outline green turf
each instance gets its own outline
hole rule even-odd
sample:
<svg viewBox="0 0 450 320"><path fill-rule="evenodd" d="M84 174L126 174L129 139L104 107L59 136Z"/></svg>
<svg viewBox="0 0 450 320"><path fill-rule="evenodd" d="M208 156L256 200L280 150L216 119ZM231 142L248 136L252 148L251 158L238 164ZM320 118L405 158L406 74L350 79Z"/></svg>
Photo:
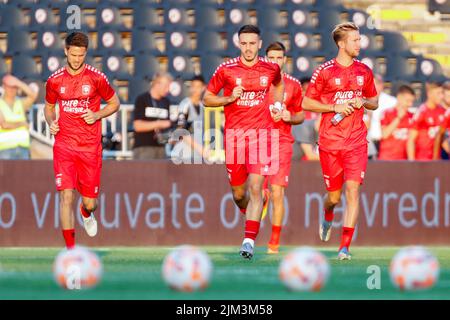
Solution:
<svg viewBox="0 0 450 320"><path fill-rule="evenodd" d="M132 248L100 248L95 250L101 257L104 267L104 275L100 284L92 290L70 291L60 289L55 283L51 272L53 260L58 251L54 248L0 248L0 299L450 299L450 247L434 247L428 248L438 257L441 268L440 278L434 289L418 292L399 292L390 282L387 268L391 258L398 249L393 247L352 247L353 261L337 261L335 250L319 248L329 259L331 266L331 276L324 289L317 293L289 293L278 280L278 267L281 257L291 248L284 248L279 256L266 255L263 247L258 248L253 261L243 260L237 253L238 247L205 247L214 264L214 271L211 284L205 291L191 294L175 292L166 287L161 278L161 262L170 249L166 247ZM381 266L381 290L368 290L367 285L367 268L371 265Z"/></svg>

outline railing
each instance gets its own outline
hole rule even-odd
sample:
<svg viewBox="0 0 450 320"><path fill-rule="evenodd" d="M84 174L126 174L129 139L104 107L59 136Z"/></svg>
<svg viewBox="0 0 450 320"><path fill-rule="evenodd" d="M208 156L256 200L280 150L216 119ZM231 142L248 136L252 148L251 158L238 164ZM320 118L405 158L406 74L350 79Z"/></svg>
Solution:
<svg viewBox="0 0 450 320"><path fill-rule="evenodd" d="M110 150L104 148L103 153L103 157L107 158L124 159L132 159L131 143L132 139L131 117L135 106L131 104L121 104L120 110L107 118L102 118L102 136L104 137L108 135L112 136L116 142L120 142L120 146L119 150ZM211 131L214 133L214 153L211 157L223 160L224 156L222 136L220 132L220 128L222 121L223 113L222 115L223 108L214 108L212 109L206 108L204 115L204 143L209 146L212 140ZM31 137L51 147L54 142L54 138L50 133L48 124L46 122L44 114L44 104L35 104L31 110L29 115L30 123L29 127ZM211 130L211 117L214 121L215 127Z"/></svg>

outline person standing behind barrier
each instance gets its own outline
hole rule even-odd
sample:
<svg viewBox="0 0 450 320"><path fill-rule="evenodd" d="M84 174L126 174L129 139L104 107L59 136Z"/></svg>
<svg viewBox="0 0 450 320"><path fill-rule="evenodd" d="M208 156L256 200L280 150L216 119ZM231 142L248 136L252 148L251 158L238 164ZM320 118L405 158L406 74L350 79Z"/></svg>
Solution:
<svg viewBox="0 0 450 320"><path fill-rule="evenodd" d="M162 159L166 158L165 142L161 140L161 135L165 129L170 128L172 124L170 120L170 102L167 97L169 93L169 88L172 81L172 76L167 73L156 73L151 82L150 90L140 95L136 98L134 111L133 114L134 118L133 125L135 134L133 157L137 160L141 160Z"/></svg>
<svg viewBox="0 0 450 320"><path fill-rule="evenodd" d="M26 111L32 106L36 99L38 94L34 91L26 84L15 77L11 75L5 75L2 80L2 84L4 93L0 100L0 159L30 159L30 139L28 126L26 116ZM22 99L17 98L17 91L20 89L25 93L26 97Z"/></svg>

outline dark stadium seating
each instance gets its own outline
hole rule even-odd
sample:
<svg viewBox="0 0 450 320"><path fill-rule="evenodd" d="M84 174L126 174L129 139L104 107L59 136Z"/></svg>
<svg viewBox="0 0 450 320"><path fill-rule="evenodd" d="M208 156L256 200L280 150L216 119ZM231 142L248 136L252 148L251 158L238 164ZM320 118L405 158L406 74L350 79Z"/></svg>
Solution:
<svg viewBox="0 0 450 320"><path fill-rule="evenodd" d="M288 49L289 62L296 77L310 76L314 68L322 62L335 56L337 49L329 34L335 24L347 20L353 21L360 26L363 46L360 58L372 66L375 72L383 74L388 81L419 81L442 76L442 69L437 62L412 54L405 39L399 32L375 30L369 21L369 14L357 9L343 7L341 0L243 0L237 1L189 0L82 0L60 1L9 0L7 4L0 2L0 32L6 40L5 51L0 53L0 75L5 73L8 67L3 56L12 61L11 68L30 79L45 81L48 76L64 63L63 39L69 30L67 24L67 5L78 5L81 9L81 31L89 33L91 43L87 62L102 70L111 78L129 83L129 100L135 95L143 81L146 87L154 73L165 68L181 81L189 79L193 74L201 72L207 80L224 59L239 56L239 49L235 45L238 30L243 24L257 23L262 31L263 47L259 54L264 55L264 49L272 41L282 41ZM430 0L430 8L436 4Z"/></svg>
<svg viewBox="0 0 450 320"><path fill-rule="evenodd" d="M148 91L150 86L150 82L149 80L137 77L135 77L130 80L128 94L128 100L129 102L134 104L136 98L141 94Z"/></svg>
<svg viewBox="0 0 450 320"><path fill-rule="evenodd" d="M447 0L444 2L441 0L428 0L428 10L433 13L435 12L439 12L443 14L450 14L450 1L448 0Z"/></svg>

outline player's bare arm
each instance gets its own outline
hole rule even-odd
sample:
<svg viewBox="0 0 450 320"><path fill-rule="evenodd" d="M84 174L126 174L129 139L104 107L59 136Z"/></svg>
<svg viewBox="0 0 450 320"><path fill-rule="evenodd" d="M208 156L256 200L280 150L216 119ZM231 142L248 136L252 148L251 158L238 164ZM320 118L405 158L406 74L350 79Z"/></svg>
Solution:
<svg viewBox="0 0 450 320"><path fill-rule="evenodd" d="M378 107L378 98L376 97L375 97L368 99L360 98L356 98L355 101L354 106L358 109L360 109L362 107L363 107L368 110L376 110Z"/></svg>
<svg viewBox="0 0 450 320"><path fill-rule="evenodd" d="M59 129L56 112L55 109L55 104L51 104L47 102L45 104L44 110L44 114L46 121L48 124L50 128L50 132L52 135L56 135L58 133Z"/></svg>
<svg viewBox="0 0 450 320"><path fill-rule="evenodd" d="M208 90L207 89L203 98L203 103L205 107L220 107L225 106L233 102L239 98L241 96L245 89L241 86L236 86L233 90L231 95L229 96L220 96L216 95Z"/></svg>
<svg viewBox="0 0 450 320"><path fill-rule="evenodd" d="M404 110L401 110L399 114L389 125L384 126L383 125L381 129L382 131L382 139L385 139L391 136L391 135L395 130L397 128L401 121L401 118L404 116L405 112Z"/></svg>
<svg viewBox="0 0 450 320"><path fill-rule="evenodd" d="M438 160L440 157L440 151L442 144L443 139L445 132L445 127L441 126L437 134L434 142L433 155L433 160Z"/></svg>
<svg viewBox="0 0 450 320"><path fill-rule="evenodd" d="M86 123L90 125L101 119L110 115L118 111L120 107L120 101L117 95L118 94L114 94L112 98L108 100L106 106L102 109L96 112L93 112L93 111L89 109L83 114L81 116L85 121Z"/></svg>
<svg viewBox="0 0 450 320"><path fill-rule="evenodd" d="M354 112L353 101L348 101L343 104L324 104L316 100L309 98L305 96L302 103L302 108L305 110L314 112L319 113L325 113L330 112L341 113L347 116Z"/></svg>
<svg viewBox="0 0 450 320"><path fill-rule="evenodd" d="M414 129L411 129L409 132L407 143L407 154L408 160L415 160L415 151L416 147L415 146L416 140L418 136L418 130Z"/></svg>
<svg viewBox="0 0 450 320"><path fill-rule="evenodd" d="M304 119L305 119L304 112L302 111L292 114L287 110L284 107L281 114L281 119L286 122L292 125L297 125L303 123Z"/></svg>

